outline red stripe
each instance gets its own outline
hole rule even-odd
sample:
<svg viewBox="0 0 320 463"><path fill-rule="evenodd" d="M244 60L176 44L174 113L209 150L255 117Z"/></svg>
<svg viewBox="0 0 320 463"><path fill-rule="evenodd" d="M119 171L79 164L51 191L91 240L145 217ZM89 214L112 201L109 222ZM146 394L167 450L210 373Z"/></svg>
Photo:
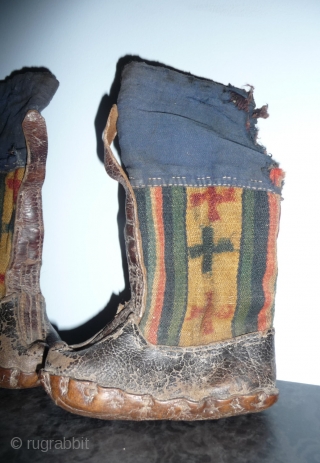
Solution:
<svg viewBox="0 0 320 463"><path fill-rule="evenodd" d="M277 270L276 243L278 232L279 214L280 210L278 198L273 193L268 193L269 207L269 218L270 216L267 255L266 271L263 278L263 288L265 300L264 304L258 316L258 330L263 331L271 327L271 310L273 303L275 294L275 282Z"/></svg>
<svg viewBox="0 0 320 463"><path fill-rule="evenodd" d="M7 187L13 190L13 201L15 205L17 198L20 186L22 182L18 177L19 173L19 169L16 169L14 173L14 178L11 178L7 179Z"/></svg>
<svg viewBox="0 0 320 463"><path fill-rule="evenodd" d="M161 314L163 306L166 279L165 266L165 241L163 217L163 210L162 187L154 187L152 196L154 208L154 214L156 241L156 256L157 264L153 290L155 297L154 307L153 307L148 340L152 343L157 344L157 334L161 317Z"/></svg>

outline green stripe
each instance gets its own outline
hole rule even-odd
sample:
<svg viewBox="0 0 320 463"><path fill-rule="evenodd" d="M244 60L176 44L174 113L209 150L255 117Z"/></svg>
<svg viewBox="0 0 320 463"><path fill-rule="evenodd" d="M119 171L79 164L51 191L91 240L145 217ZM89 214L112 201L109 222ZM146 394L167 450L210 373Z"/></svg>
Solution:
<svg viewBox="0 0 320 463"><path fill-rule="evenodd" d="M186 214L187 200L186 193L187 191L185 187L172 187L172 199L173 221L173 261L175 277L174 286L173 318L168 335L168 345L178 345L180 337L182 325L184 320L187 307L188 275L187 239L186 234Z"/></svg>
<svg viewBox="0 0 320 463"><path fill-rule="evenodd" d="M239 267L238 274L238 280L237 284L238 292L237 304L232 324L233 331L233 335L236 336L246 333L246 317L251 306L252 298L251 288L252 272L254 249L254 215L255 193L253 190L244 189L242 196L242 231L240 249Z"/></svg>
<svg viewBox="0 0 320 463"><path fill-rule="evenodd" d="M153 219L152 212L151 187L145 189L145 221L147 229L147 269L146 267L147 275L147 292L146 309L144 314L141 320L140 327L143 333L146 325L150 311L152 299L152 293L155 274L157 256L156 255L155 229L155 225Z"/></svg>
<svg viewBox="0 0 320 463"><path fill-rule="evenodd" d="M172 257L174 254L174 246L173 241L174 237L173 218L174 211L172 205L172 187L162 187L163 197L163 217L165 240L164 238L165 256L165 274L166 280L164 298L157 338L158 344L168 345L168 333L172 320L175 316L174 307L175 281L175 268L172 264Z"/></svg>
<svg viewBox="0 0 320 463"><path fill-rule="evenodd" d="M139 223L139 227L141 235L142 245L144 264L147 269L148 267L148 233L146 215L146 196L144 188L139 188L135 190L135 195L137 204Z"/></svg>

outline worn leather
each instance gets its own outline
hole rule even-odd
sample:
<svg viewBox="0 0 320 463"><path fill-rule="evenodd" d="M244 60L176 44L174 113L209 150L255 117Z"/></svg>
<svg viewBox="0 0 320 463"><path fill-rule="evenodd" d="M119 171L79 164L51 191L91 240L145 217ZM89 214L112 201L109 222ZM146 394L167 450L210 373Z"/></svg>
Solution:
<svg viewBox="0 0 320 463"><path fill-rule="evenodd" d="M44 298L41 294L31 297L26 293L16 293L3 299L0 304L0 367L8 369L17 369L26 373L32 373L37 371L40 367L43 361L43 354L48 344L55 342L59 337L52 327L46 315ZM26 303L32 306L34 313L37 313L37 318L27 320L27 314L24 310L27 299L31 299Z"/></svg>
<svg viewBox="0 0 320 463"><path fill-rule="evenodd" d="M141 395L148 394L159 400L168 400L181 397L191 400L199 401L205 397L225 398L236 395L245 395L257 390L273 390L275 381L274 334L272 330L247 334L227 341L223 341L200 347L171 347L150 345L144 338L131 316L113 332L94 344L79 348L60 345L49 350L44 371L50 375L62 376L91 382L105 388L116 388L131 394Z"/></svg>
<svg viewBox="0 0 320 463"><path fill-rule="evenodd" d="M45 302L40 290L40 271L44 230L42 212L41 190L45 175L45 166L47 154L47 135L45 121L37 111L33 110L28 112L23 122L23 126L28 152L28 160L24 177L18 193L11 257L5 277L6 294L0 303L0 368L16 368L26 373L35 372L43 362L43 354L47 344L59 339L59 337L48 321L45 308Z"/></svg>
<svg viewBox="0 0 320 463"><path fill-rule="evenodd" d="M105 168L110 177L116 180L124 187L126 194L126 223L124 233L125 238L131 295L131 300L130 305L138 320L142 317L145 306L146 290L145 286L146 276L146 271L143 262L142 245L135 196L131 185L126 174L115 158L110 147L117 133L116 124L118 117L118 113L117 106L113 104L106 126L104 133L105 153Z"/></svg>

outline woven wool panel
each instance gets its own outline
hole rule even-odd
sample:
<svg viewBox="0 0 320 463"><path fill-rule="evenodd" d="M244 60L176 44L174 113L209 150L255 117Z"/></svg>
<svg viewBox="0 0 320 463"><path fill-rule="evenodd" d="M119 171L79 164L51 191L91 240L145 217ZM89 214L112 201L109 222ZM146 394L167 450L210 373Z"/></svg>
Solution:
<svg viewBox="0 0 320 463"><path fill-rule="evenodd" d="M278 229L280 196L273 193L236 187L166 187L156 186L135 189L143 247L144 261L147 271L147 296L146 307L141 323L141 328L147 340L154 344L188 346L202 345L271 327L273 319L275 285L277 272L276 257L276 240Z"/></svg>

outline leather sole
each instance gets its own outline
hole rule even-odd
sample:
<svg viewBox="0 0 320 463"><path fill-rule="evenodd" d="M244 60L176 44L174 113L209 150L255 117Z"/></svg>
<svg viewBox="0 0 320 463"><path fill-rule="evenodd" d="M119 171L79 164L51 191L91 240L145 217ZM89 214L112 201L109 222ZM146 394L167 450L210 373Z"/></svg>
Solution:
<svg viewBox="0 0 320 463"><path fill-rule="evenodd" d="M26 373L16 368L4 368L0 367L0 387L10 389L16 389L31 388L40 386L40 381L39 376L36 372L30 373Z"/></svg>
<svg viewBox="0 0 320 463"><path fill-rule="evenodd" d="M199 401L193 401L183 398L176 398L163 401L156 399L150 395L138 395L127 393L119 389L102 387L92 382L73 379L63 376L52 375L42 370L40 374L41 383L47 392L56 404L69 412L84 416L102 419L137 420L197 420L216 419L249 413L259 412L273 405L278 400L278 392L277 388L261 389L247 394L230 396L226 398L207 397Z"/></svg>

